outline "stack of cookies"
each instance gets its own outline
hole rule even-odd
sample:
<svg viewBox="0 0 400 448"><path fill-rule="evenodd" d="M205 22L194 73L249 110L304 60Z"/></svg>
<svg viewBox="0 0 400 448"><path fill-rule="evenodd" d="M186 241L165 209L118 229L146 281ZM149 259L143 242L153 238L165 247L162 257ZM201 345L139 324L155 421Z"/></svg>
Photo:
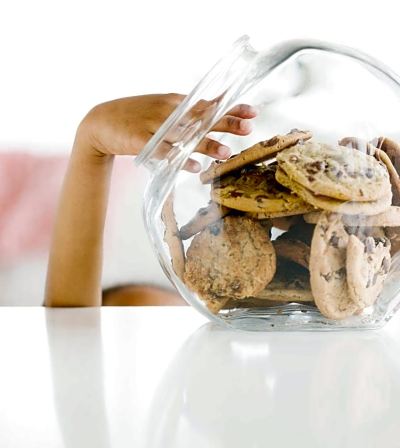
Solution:
<svg viewBox="0 0 400 448"><path fill-rule="evenodd" d="M342 319L361 312L375 302L381 291L390 266L391 254L391 241L399 240L400 208L393 204L393 198L400 198L400 179L392 162L400 153L386 151L384 138L368 144L353 138L348 138L333 146L313 141L311 132L294 130L287 134L261 142L224 162L215 162L199 176L204 184L211 184L209 205L199 210L194 218L179 229L174 221L171 201L167 201L163 215L166 228L166 241L169 245L175 272L192 291L196 292L214 314L223 309L265 307L304 302L317 307L324 316L333 319ZM275 227L281 235L271 242L271 232ZM182 241L190 239L190 244L185 254ZM397 148L390 140L390 149Z"/></svg>
<svg viewBox="0 0 400 448"><path fill-rule="evenodd" d="M329 211L335 211L343 214L356 215L373 215L381 212L390 207L392 199L391 185L387 168L378 162L375 158L356 149L339 146L332 146L315 142L308 142L303 145L296 145L277 155L278 169L276 175L278 182L290 189L314 207Z"/></svg>

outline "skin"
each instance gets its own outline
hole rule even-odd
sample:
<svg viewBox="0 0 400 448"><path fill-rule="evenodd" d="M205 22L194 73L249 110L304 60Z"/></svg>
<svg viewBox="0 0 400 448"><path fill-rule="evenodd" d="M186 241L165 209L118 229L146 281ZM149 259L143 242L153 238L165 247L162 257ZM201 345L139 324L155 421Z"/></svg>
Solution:
<svg viewBox="0 0 400 448"><path fill-rule="evenodd" d="M102 302L101 279L102 265L103 233L114 157L118 155L137 155L150 138L185 97L178 94L159 94L125 98L101 104L93 108L82 121L78 128L60 198L49 258L45 297L45 306L100 306ZM212 130L240 135L248 135L251 131L250 120L256 116L256 111L249 105L238 105L226 114ZM197 151L214 158L223 160L230 156L230 149L209 138L205 138L198 147ZM195 160L189 160L185 167L187 171L196 172L200 171L200 166ZM210 103L203 101L194 107L200 109Z"/></svg>
<svg viewBox="0 0 400 448"><path fill-rule="evenodd" d="M174 291L150 285L126 285L124 286L110 289L103 292L102 305L105 306L162 306L166 305L175 306L184 306L187 304L180 295Z"/></svg>

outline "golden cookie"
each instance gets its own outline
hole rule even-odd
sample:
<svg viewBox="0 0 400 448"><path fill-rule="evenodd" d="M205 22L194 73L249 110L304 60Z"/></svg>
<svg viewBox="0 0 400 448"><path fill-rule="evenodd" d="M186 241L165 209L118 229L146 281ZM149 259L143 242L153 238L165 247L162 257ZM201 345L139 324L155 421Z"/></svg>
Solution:
<svg viewBox="0 0 400 448"><path fill-rule="evenodd" d="M300 217L299 221L292 225L288 231L280 235L278 239L280 240L283 239L297 240L302 242L309 246L311 245L311 243L315 227L315 226L307 223L302 219Z"/></svg>
<svg viewBox="0 0 400 448"><path fill-rule="evenodd" d="M353 148L335 146L314 142L308 142L293 146L282 151L276 156L279 166L290 180L312 192L315 196L323 196L342 201L372 202L387 196L391 189L388 171L375 158Z"/></svg>
<svg viewBox="0 0 400 448"><path fill-rule="evenodd" d="M189 288L198 294L204 300L219 300L223 298L240 298L257 295L273 278L276 268L276 259L275 252L268 235L264 228L258 221L242 216L228 215L223 219L207 227L200 233L194 237L188 250L184 276L184 281Z"/></svg>
<svg viewBox="0 0 400 448"><path fill-rule="evenodd" d="M271 218L272 222L272 226L281 230L287 231L288 230L300 220L302 218L298 215L291 215L293 216L279 217L273 217Z"/></svg>
<svg viewBox="0 0 400 448"><path fill-rule="evenodd" d="M278 263L277 271L275 276L268 286L255 296L256 299L263 300L271 300L279 302L312 302L314 299L310 287L310 277L308 271L297 264L290 261L280 259Z"/></svg>
<svg viewBox="0 0 400 448"><path fill-rule="evenodd" d="M163 206L161 217L165 227L164 240L167 244L169 248L173 269L178 277L182 279L185 267L185 257L183 245L179 233L173 209L173 194L171 192Z"/></svg>
<svg viewBox="0 0 400 448"><path fill-rule="evenodd" d="M382 150L388 155L392 162L397 172L400 173L400 144L393 140L387 137L380 137L372 144Z"/></svg>
<svg viewBox="0 0 400 448"><path fill-rule="evenodd" d="M374 215L382 212L388 209L391 205L392 195L391 190L387 196L381 198L376 201L364 202L347 202L320 195L316 195L311 191L294 181L289 179L283 170L278 169L276 173L276 178L278 182L290 189L305 201L317 208L332 212L351 215L361 214L366 215Z"/></svg>
<svg viewBox="0 0 400 448"><path fill-rule="evenodd" d="M180 234L182 241L190 238L201 231L206 227L227 215L230 211L230 209L214 202L210 201L208 207L200 208L194 217L186 224L180 229Z"/></svg>
<svg viewBox="0 0 400 448"><path fill-rule="evenodd" d="M215 181L212 186L211 196L214 201L226 207L246 212L258 214L262 214L263 219L274 217L301 214L313 210L313 207L306 203L298 196L277 182L275 178L276 164L268 165L251 165L244 168L239 172L233 173Z"/></svg>
<svg viewBox="0 0 400 448"><path fill-rule="evenodd" d="M300 141L304 141L310 139L313 135L308 131L300 131L295 129L285 136L278 135L268 140L260 142L223 162L219 161L212 162L209 168L200 174L201 183L210 183L215 179L242 168L247 165L261 162L271 158L278 152L285 148L289 147L296 144Z"/></svg>
<svg viewBox="0 0 400 448"><path fill-rule="evenodd" d="M391 255L393 256L398 252L400 251L400 226L398 227L389 227L385 229L385 233L388 238L389 238L391 245Z"/></svg>
<svg viewBox="0 0 400 448"><path fill-rule="evenodd" d="M391 258L390 255L390 242L388 238L376 238L369 236L360 239L357 235L350 235L347 247L347 257L346 262L348 287L351 299L361 309L372 305L376 300L382 290L384 281L389 271Z"/></svg>
<svg viewBox="0 0 400 448"><path fill-rule="evenodd" d="M346 274L346 253L349 236L344 227L339 215L334 215L324 212L321 215L315 229L311 245L310 264L310 278L311 288L316 305L322 314L328 318L335 319L342 319L351 316L359 309L356 303L352 299L349 293Z"/></svg>
<svg viewBox="0 0 400 448"><path fill-rule="evenodd" d="M260 298L248 297L250 298L238 299L232 299L227 302L223 307L223 309L244 308L268 308L285 305L282 300L272 300L265 298Z"/></svg>
<svg viewBox="0 0 400 448"><path fill-rule="evenodd" d="M390 181L392 186L393 200L394 205L400 205L400 180L398 172L395 167L396 160L400 155L400 147L394 142L388 139L382 137L373 141L375 142L367 142L361 139L354 137L346 137L339 142L339 144L345 146L353 148L372 156L373 156L384 165L385 165L390 177Z"/></svg>
<svg viewBox="0 0 400 448"><path fill-rule="evenodd" d="M273 245L275 249L276 254L278 257L290 260L302 266L307 269L309 269L310 250L310 246L301 241L283 238L279 238L273 241Z"/></svg>
<svg viewBox="0 0 400 448"><path fill-rule="evenodd" d="M222 309L225 307L229 300L229 297L220 297L216 298L206 297L207 298L203 298L203 300L208 310L214 314L216 314Z"/></svg>
<svg viewBox="0 0 400 448"><path fill-rule="evenodd" d="M343 215L342 219L344 224L349 226L370 227L400 227L400 207L396 206L392 206L380 214L372 215L368 216L358 215ZM304 220L308 223L312 224L316 224L318 220L321 215L321 212L312 212L303 215Z"/></svg>

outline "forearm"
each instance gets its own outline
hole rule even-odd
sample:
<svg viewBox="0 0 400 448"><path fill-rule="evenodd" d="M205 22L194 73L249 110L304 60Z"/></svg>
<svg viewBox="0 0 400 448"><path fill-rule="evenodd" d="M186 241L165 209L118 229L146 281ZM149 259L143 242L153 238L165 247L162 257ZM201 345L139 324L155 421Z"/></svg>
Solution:
<svg viewBox="0 0 400 448"><path fill-rule="evenodd" d="M98 154L84 143L79 142L77 138L73 149L60 198L49 259L45 299L45 306L101 306L101 283L103 235L113 161L113 157Z"/></svg>
<svg viewBox="0 0 400 448"><path fill-rule="evenodd" d="M185 96L177 94L146 95L120 99L98 105L91 110L82 121L77 131L77 135L60 199L49 260L45 302L46 306L90 306L101 305L101 280L103 233L113 161L113 155L137 155L143 147L164 121L181 102ZM229 132L236 135L247 135L251 130L249 119L255 117L256 113L250 106L241 104L234 107L211 130L219 132ZM229 149L209 138L205 138L197 147L196 151L221 160L229 157ZM213 102L201 101L193 109L194 114L213 106ZM195 173L200 169L198 162L189 159L184 168Z"/></svg>

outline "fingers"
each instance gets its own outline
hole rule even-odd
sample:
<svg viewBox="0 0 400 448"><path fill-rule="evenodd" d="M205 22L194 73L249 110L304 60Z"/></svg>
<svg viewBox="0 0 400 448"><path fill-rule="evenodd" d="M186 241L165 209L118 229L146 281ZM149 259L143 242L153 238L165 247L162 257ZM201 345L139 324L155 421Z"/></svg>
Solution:
<svg viewBox="0 0 400 448"><path fill-rule="evenodd" d="M160 143L157 149L157 152L154 156L155 158L160 160L165 159L168 155L172 148L171 144L165 141ZM183 168L183 170L185 170L192 173L197 173L201 171L201 164L195 160L193 159L188 159L185 164Z"/></svg>
<svg viewBox="0 0 400 448"><path fill-rule="evenodd" d="M229 115L241 118L245 118L249 119L254 118L257 116L257 110L255 107L245 104L241 104L237 105L229 111L228 111L226 115Z"/></svg>
<svg viewBox="0 0 400 448"><path fill-rule="evenodd" d="M201 171L201 164L195 160L193 159L188 159L183 168L183 170L193 173L197 173Z"/></svg>
<svg viewBox="0 0 400 448"><path fill-rule="evenodd" d="M213 128L212 131L219 132L226 132L237 135L248 135L252 130L252 125L250 119L254 118L257 114L256 109L250 105L240 104L231 109ZM211 138L204 138L195 151L204 154L215 159L222 160L227 159L231 154L230 148ZM201 165L192 159L189 159L185 165L184 169L190 172L196 173L201 170Z"/></svg>
<svg viewBox="0 0 400 448"><path fill-rule="evenodd" d="M251 119L256 117L257 113L256 109L250 105L240 104L233 108L225 115L218 122L211 130L217 132L224 132L236 135L247 135L251 133L252 129ZM184 127L189 120L200 120L202 115L213 103L202 99L196 104L178 126ZM167 140L174 141L180 131L178 127L168 134ZM174 94L174 97L178 100L178 95Z"/></svg>
<svg viewBox="0 0 400 448"><path fill-rule="evenodd" d="M256 109L249 105L243 104L239 104L232 109L213 127L212 131L221 132L226 132L237 135L248 135L252 130L252 125L250 119L256 117L257 113Z"/></svg>
<svg viewBox="0 0 400 448"><path fill-rule="evenodd" d="M228 111L225 115L229 115L241 118L248 119L255 118L257 115L257 109L251 105L245 104L238 104ZM199 100L194 107L193 105L192 111L202 111L210 107L215 106L215 101Z"/></svg>
<svg viewBox="0 0 400 448"><path fill-rule="evenodd" d="M223 160L227 158L231 155L231 151L229 147L226 146L215 140L209 138L205 138L199 144L195 151L206 155L213 158Z"/></svg>
<svg viewBox="0 0 400 448"><path fill-rule="evenodd" d="M212 131L219 132L225 132L237 135L248 135L252 130L252 125L250 120L240 118L228 115L225 115L212 129Z"/></svg>
<svg viewBox="0 0 400 448"><path fill-rule="evenodd" d="M252 124L250 120L257 116L257 110L252 106L245 104L239 104L230 110L211 130L217 132L225 132L237 135L248 135L252 130ZM219 160L224 160L231 156L231 152L230 148L211 138L204 138L200 143L196 149L197 152ZM201 164L193 159L188 159L183 169L189 172L196 173L200 172L201 168ZM199 112L211 103L202 99L195 107L192 112ZM158 156L161 158L166 155L171 147L169 143L165 142ZM181 96L174 94L174 101L182 100ZM171 141L175 141L172 137Z"/></svg>

